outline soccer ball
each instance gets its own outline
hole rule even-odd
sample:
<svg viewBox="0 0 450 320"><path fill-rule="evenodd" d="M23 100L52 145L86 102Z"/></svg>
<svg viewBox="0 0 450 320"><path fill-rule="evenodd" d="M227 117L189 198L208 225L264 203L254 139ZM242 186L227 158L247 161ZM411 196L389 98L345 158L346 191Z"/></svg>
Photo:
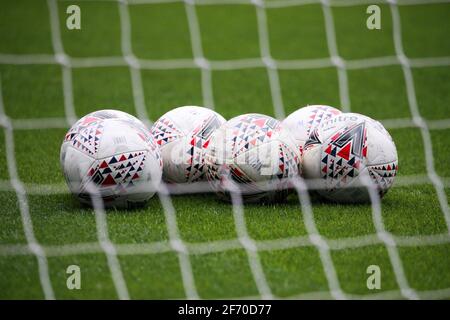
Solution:
<svg viewBox="0 0 450 320"><path fill-rule="evenodd" d="M245 114L231 119L214 132L211 138L209 147L206 151L207 167L207 177L221 198L229 200L229 192L226 183L234 182L241 193L244 201L249 202L255 202L261 200L281 200L287 195L288 179L298 175L300 168L300 153L290 136L290 132L282 126L279 121L269 116L258 114Z"/></svg>
<svg viewBox="0 0 450 320"><path fill-rule="evenodd" d="M208 146L212 132L226 121L222 116L210 109L196 106L182 106L174 109L166 113L155 122L151 129L151 131L157 143L160 147L163 160L163 179L168 182L175 183L183 183L203 180L205 175L206 169L204 162L204 151Z"/></svg>
<svg viewBox="0 0 450 320"><path fill-rule="evenodd" d="M301 152L303 151L304 145L308 139L311 133L316 128L324 121L336 115L341 114L341 111L335 108L329 106L323 105L311 105L299 109L291 114L283 121L283 125L289 129L292 133L294 139L297 144L300 148Z"/></svg>
<svg viewBox="0 0 450 320"><path fill-rule="evenodd" d="M95 117L88 115L75 124L66 135L61 148L60 161L69 189L79 199L81 203L91 205L92 186L94 187L103 200L105 207L129 207L142 204L152 197L161 180L162 170L162 162L159 150L152 136L142 123L132 121L128 119Z"/></svg>
<svg viewBox="0 0 450 320"><path fill-rule="evenodd" d="M393 140L382 124L368 117L354 113L343 113L325 121L311 133L310 137L306 143L303 155L303 167L305 179L315 179L318 188L317 192L324 197L337 202L370 202L369 192L367 186L372 180L382 198L392 185L398 169L398 161L396 148Z"/></svg>

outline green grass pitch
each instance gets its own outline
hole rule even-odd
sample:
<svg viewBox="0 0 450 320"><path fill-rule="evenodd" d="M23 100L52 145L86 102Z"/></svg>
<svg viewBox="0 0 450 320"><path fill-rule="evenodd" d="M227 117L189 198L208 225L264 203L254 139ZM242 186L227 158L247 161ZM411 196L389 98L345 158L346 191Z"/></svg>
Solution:
<svg viewBox="0 0 450 320"><path fill-rule="evenodd" d="M17 64L2 62L0 66L1 87L5 112L12 122L23 119L65 118L62 67L57 64ZM112 1L57 1L62 42L66 54L72 58L122 56L119 3ZM194 59L184 2L129 5L132 50L139 59ZM256 9L253 4L196 6L204 56L211 61L260 58ZM329 54L322 6L318 4L266 9L271 55L278 60L327 58ZM41 285L37 260L34 255L6 254L2 248L27 244L18 201L15 192L4 187L0 192L0 298L43 299L44 295ZM98 242L94 211L82 207L68 194L37 195L30 192L26 196L36 239L44 247ZM436 190L429 179L422 183L394 187L382 201L382 214L386 230L397 236L423 236L449 233ZM351 110L380 119L412 119L402 67L395 65L347 71ZM293 297L330 290L318 249L310 246L258 252L268 285L275 297ZM47 257L50 280L56 299L118 298L105 253L87 251L82 254ZM392 291L394 297L402 297L386 245L377 244L364 247L331 251L331 257L343 293L366 296ZM1 1L0 20L0 55L53 55L49 8L46 1ZM259 297L244 247L221 252L189 255L195 285L200 298ZM73 103L78 117L100 108L116 108L136 115L129 66L72 68ZM169 251L155 254L119 255L118 259L130 297L134 299L186 298L177 252ZM59 148L67 128L29 129L13 130L18 175L28 191L40 184L66 189L59 164ZM244 113L255 112L275 115L266 68L256 67L236 70L212 71L212 85L215 110L227 118ZM339 54L346 60L395 56L391 12L388 5L381 5L382 30L369 31L365 26L365 5L332 8ZM213 194L172 196L181 239L187 243L206 243L237 238L231 205L218 201ZM405 55L411 58L449 57L450 4L428 4L423 5L399 6ZM201 69L194 67L181 69L141 70L143 93L148 116L153 121L175 106L203 104ZM314 69L282 70L278 72L284 109L287 114L306 104L327 104L340 107L339 78L335 67ZM450 289L450 241L438 245L397 247L410 288L420 291ZM169 236L163 206L155 196L146 208L132 211L107 211L108 236L114 244L133 244L168 241ZM254 241L308 236L297 196L292 195L286 203L266 205L245 205L244 212L249 235ZM316 224L321 235L328 240L376 234L371 205L337 205L324 202L312 195L312 207ZM419 112L426 121L450 120L450 65L442 66L412 68ZM427 175L425 148L420 129L412 125L389 129L398 148L400 169L399 177ZM450 176L450 127L445 125L431 127L430 134L435 171L444 183L446 197L450 196L449 180ZM79 4L82 14L82 30L70 31L65 28L66 8L70 4ZM0 126L0 179L4 186L9 180L5 129ZM381 290L369 290L366 286L366 267L372 264L379 265L382 273ZM82 274L82 290L68 290L66 268L73 264L80 265Z"/></svg>

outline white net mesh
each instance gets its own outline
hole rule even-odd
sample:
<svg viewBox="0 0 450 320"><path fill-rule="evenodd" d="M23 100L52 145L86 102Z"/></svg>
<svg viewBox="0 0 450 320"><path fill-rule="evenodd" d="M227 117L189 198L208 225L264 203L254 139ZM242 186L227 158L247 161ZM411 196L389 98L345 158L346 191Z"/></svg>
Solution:
<svg viewBox="0 0 450 320"><path fill-rule="evenodd" d="M450 129L450 119L428 121L421 117L417 104L411 68L450 65L450 57L408 59L403 50L399 5L439 3L449 1L412 0L408 1L322 0L286 0L267 2L260 0L184 0L194 59L160 60L137 59L132 52L129 6L146 3L181 2L176 0L118 0L122 36L121 40L122 56L104 57L73 58L66 55L63 48L56 0L48 0L54 55L37 54L29 55L0 54L0 64L37 64L60 65L62 69L65 113L65 118L31 119L9 119L5 113L0 81L0 123L5 132L7 162L10 181L0 181L0 191L14 191L17 196L27 245L0 245L0 255L33 255L37 257L41 285L46 299L55 299L46 258L50 257L90 253L105 253L117 294L120 299L129 299L130 295L118 259L118 255L148 255L166 252L176 252L178 258L185 294L188 299L199 299L189 256L241 249L245 250L258 293L258 297L235 297L272 299L277 297L270 288L259 257L259 252L309 246L317 248L330 290L299 294L291 298L387 298L402 297L410 299L425 298L450 298L450 288L426 291L420 291L410 288L397 247L429 246L450 243L450 213L444 188L450 187L450 180L439 177L435 170L430 129ZM440 234L413 236L397 236L388 232L384 226L379 196L369 183L367 187L371 195L372 216L376 233L352 238L328 239L320 234L316 225L306 183L300 178L293 181L295 189L299 197L301 213L308 235L274 240L253 240L247 230L241 194L229 184L237 239L197 243L186 243L180 235L175 210L171 198L171 194L200 193L211 190L207 183L198 182L188 186L160 185L158 195L164 211L170 241L135 244L115 244L109 239L107 222L102 202L99 197L94 197L94 209L96 220L98 242L42 246L36 239L29 210L27 195L49 195L69 192L64 185L49 185L23 184L19 179L15 157L14 130L34 130L52 128L67 128L77 120L73 100L72 69L106 66L129 66L135 109L139 118L147 124L151 124L147 114L142 83L141 70L196 68L201 70L201 83L204 107L214 108L214 98L211 76L212 71L262 67L267 70L274 113L277 118L285 118L278 70L312 69L334 67L338 70L340 100L343 111L351 111L347 70L362 69L399 64L403 71L412 119L390 119L382 121L386 128L419 128L423 141L427 175L397 177L394 187L430 183L434 186L447 227L447 232ZM196 7L208 4L253 4L256 8L261 58L255 59L211 61L204 57ZM346 61L339 55L331 6L348 6L388 2L392 16L393 34L396 55L383 57ZM322 7L329 53L329 58L299 60L276 60L271 57L265 9L304 5L318 2ZM377 294L361 295L348 294L342 290L331 255L331 251L377 245L385 245L400 290L382 292Z"/></svg>

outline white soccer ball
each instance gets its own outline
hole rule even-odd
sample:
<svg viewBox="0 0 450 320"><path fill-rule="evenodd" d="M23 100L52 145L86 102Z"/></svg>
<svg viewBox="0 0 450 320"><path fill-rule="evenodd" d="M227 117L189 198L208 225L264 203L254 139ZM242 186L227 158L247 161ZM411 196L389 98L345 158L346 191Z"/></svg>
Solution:
<svg viewBox="0 0 450 320"><path fill-rule="evenodd" d="M208 179L221 197L229 200L229 183L234 183L242 195L244 201L251 202L262 200L280 200L287 195L287 189L290 185L287 179L298 176L300 168L300 153L288 130L283 127L279 121L269 116L258 114L246 114L230 119L212 134L209 147L206 152L207 165L208 171L207 175Z"/></svg>
<svg viewBox="0 0 450 320"><path fill-rule="evenodd" d="M166 113L157 120L152 127L151 131L155 139L161 150L163 161L163 179L168 182L175 183L182 183L200 181L204 179L206 171L204 160L204 151L208 146L211 134L221 125L226 121L221 115L207 108L195 106L182 106L174 109Z"/></svg>
<svg viewBox="0 0 450 320"><path fill-rule="evenodd" d="M60 159L66 181L70 190L82 203L91 205L91 196L93 189L102 197L105 207L127 207L144 203L154 195L155 191L161 180L162 170L162 162L159 150L150 132L139 123L134 123L123 119L92 117L88 116L80 123L75 124L66 135L61 148Z"/></svg>
<svg viewBox="0 0 450 320"><path fill-rule="evenodd" d="M335 108L329 106L323 105L311 105L309 106L303 107L292 113L283 121L283 125L289 129L292 133L294 139L297 144L300 148L301 152L303 151L304 145L308 139L311 133L316 128L324 121L336 115L341 114L341 111Z"/></svg>
<svg viewBox="0 0 450 320"><path fill-rule="evenodd" d="M354 113L343 113L325 121L311 133L310 137L306 143L303 155L303 170L305 178L314 180L319 194L331 200L338 202L369 202L370 198L367 186L374 182L381 198L392 185L398 169L398 160L396 148L393 140L382 124L368 117Z"/></svg>

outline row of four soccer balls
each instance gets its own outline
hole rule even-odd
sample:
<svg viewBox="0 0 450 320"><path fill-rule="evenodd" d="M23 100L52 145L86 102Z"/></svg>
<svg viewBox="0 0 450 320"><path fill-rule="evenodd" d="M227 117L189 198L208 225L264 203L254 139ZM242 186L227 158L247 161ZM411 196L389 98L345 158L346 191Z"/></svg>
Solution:
<svg viewBox="0 0 450 320"><path fill-rule="evenodd" d="M74 124L65 136L61 149L61 164L70 190L83 204L92 204L92 194L102 197L105 207L125 207L144 203L153 196L160 186L161 179L172 185L208 180L210 184L220 196L229 199L230 191L240 193L244 201L280 200L286 196L300 176L307 178L307 185L326 198L340 202L361 202L370 200L370 188L383 196L391 186L398 169L396 148L391 136L379 122L360 114L344 113L330 106L314 105L298 109L281 122L271 117L260 114L247 114L238 116L227 121L219 114L207 108L191 106L179 107L168 112L155 122L150 130L138 119L126 113L115 110L100 110L87 115Z"/></svg>

